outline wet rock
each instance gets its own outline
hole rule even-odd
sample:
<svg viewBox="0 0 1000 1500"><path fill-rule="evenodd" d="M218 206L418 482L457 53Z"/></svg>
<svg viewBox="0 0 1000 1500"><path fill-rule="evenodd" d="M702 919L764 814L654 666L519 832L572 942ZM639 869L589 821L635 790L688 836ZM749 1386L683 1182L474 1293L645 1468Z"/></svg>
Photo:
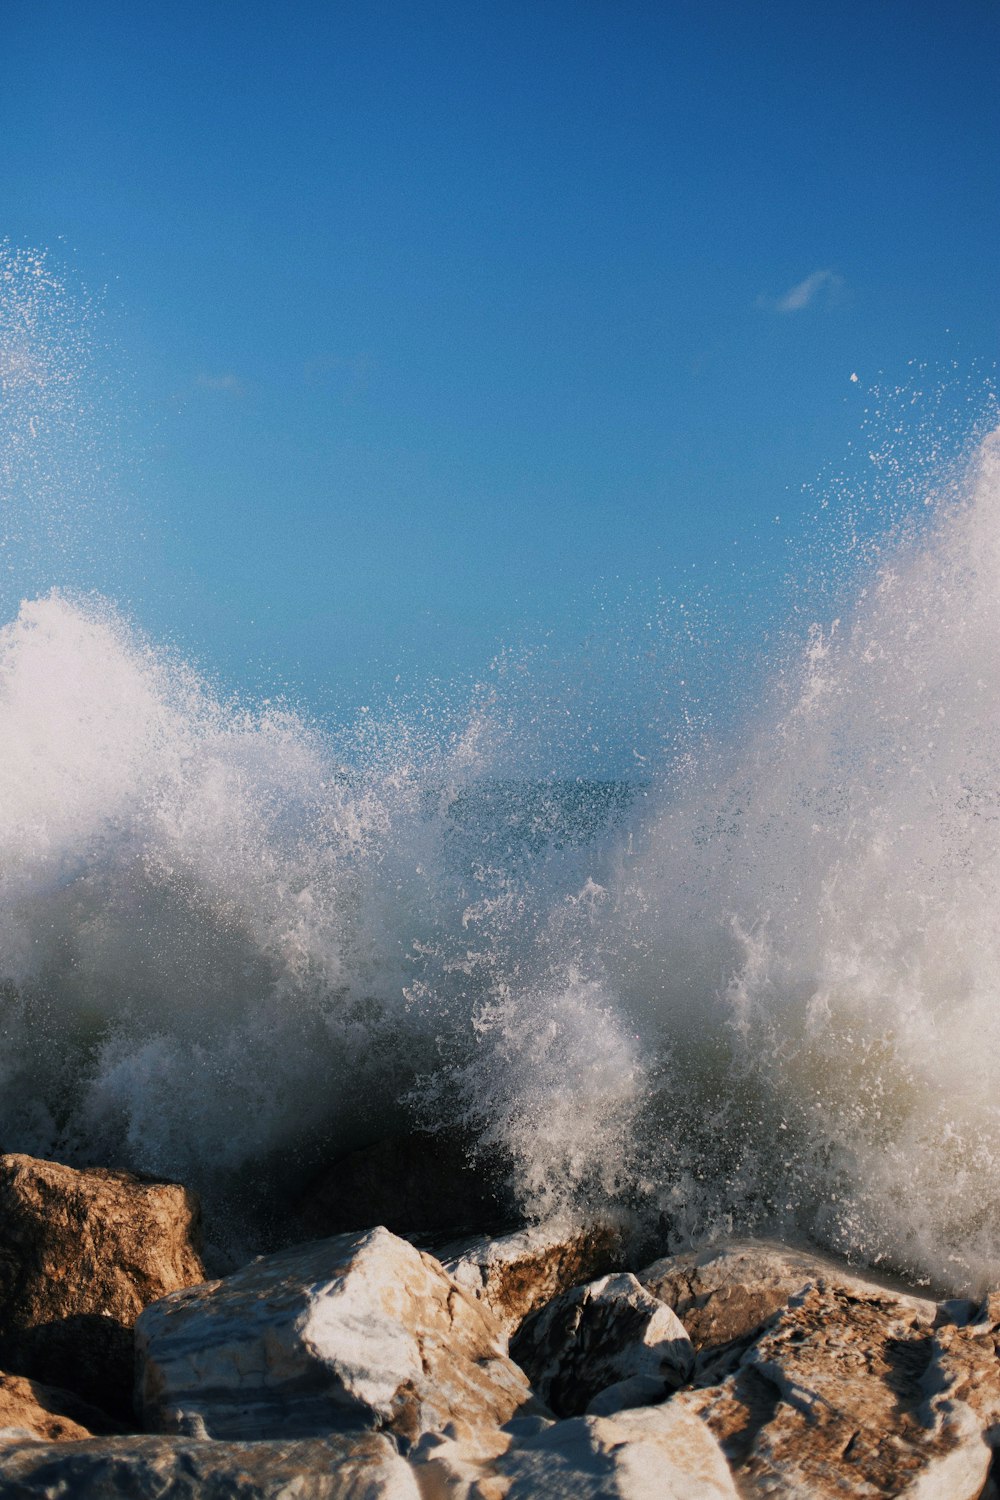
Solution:
<svg viewBox="0 0 1000 1500"><path fill-rule="evenodd" d="M631 1273L619 1273L566 1292L525 1322L511 1344L511 1355L525 1371L538 1395L559 1417L581 1415L597 1395L614 1387L614 1408L662 1400L687 1380L694 1366L694 1350L684 1326L669 1307L645 1290Z"/></svg>
<svg viewBox="0 0 1000 1500"><path fill-rule="evenodd" d="M127 1173L94 1169L82 1171L20 1155L0 1156L0 1366L74 1391L95 1405L127 1417L131 1412L133 1365L132 1325L144 1306L166 1294L203 1279L204 1273L197 1247L198 1207L195 1198L181 1186L139 1179Z"/></svg>
<svg viewBox="0 0 1000 1500"><path fill-rule="evenodd" d="M387 1428L408 1441L453 1421L460 1431L501 1425L532 1400L524 1374L506 1356L504 1335L489 1309L466 1294L433 1258L381 1227L361 1234L337 1237L261 1259L228 1278L174 1294L147 1309L136 1326L138 1365L137 1400L148 1430L199 1433L223 1439L308 1435L333 1430Z"/></svg>
<svg viewBox="0 0 1000 1500"><path fill-rule="evenodd" d="M136 1436L58 1445L32 1444L0 1452L0 1494L27 1500L164 1500L285 1500L422 1500L413 1473L387 1437L370 1434L294 1442L217 1443L180 1438Z"/></svg>
<svg viewBox="0 0 1000 1500"><path fill-rule="evenodd" d="M615 1224L601 1223L587 1227L557 1222L527 1227L495 1239L479 1237L447 1245L436 1252L446 1270L467 1292L484 1301L510 1333L529 1315L565 1291L623 1266L623 1233Z"/></svg>
<svg viewBox="0 0 1000 1500"><path fill-rule="evenodd" d="M440 1134L415 1133L390 1137L340 1157L315 1179L301 1198L296 1212L303 1238L328 1237L378 1224L400 1234L457 1234L478 1231L501 1223L510 1210L498 1185L491 1181L490 1174L472 1162L462 1143Z"/></svg>
<svg viewBox="0 0 1000 1500"><path fill-rule="evenodd" d="M878 1287L817 1281L792 1297L743 1353L736 1371L720 1383L673 1397L678 1406L699 1413L715 1435L734 1468L742 1495L777 1500L853 1496L905 1495L924 1500L977 1500L986 1481L991 1455L983 1437L983 1422L961 1396L962 1382L948 1366L934 1332L934 1308L920 1299L900 1297Z"/></svg>
<svg viewBox="0 0 1000 1500"><path fill-rule="evenodd" d="M0 1373L0 1443L16 1433L37 1440L60 1442L85 1439L96 1433L107 1433L118 1430L104 1413L92 1407L70 1392L36 1382L22 1376Z"/></svg>

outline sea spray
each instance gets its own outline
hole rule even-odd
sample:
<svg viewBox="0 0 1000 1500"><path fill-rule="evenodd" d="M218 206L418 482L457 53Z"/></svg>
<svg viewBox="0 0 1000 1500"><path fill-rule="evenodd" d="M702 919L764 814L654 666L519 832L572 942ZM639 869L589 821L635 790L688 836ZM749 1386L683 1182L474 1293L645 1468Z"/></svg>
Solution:
<svg viewBox="0 0 1000 1500"><path fill-rule="evenodd" d="M367 763L345 768L328 740L286 709L253 712L220 702L189 667L143 640L109 605L54 595L26 604L0 635L0 942L4 987L0 1138L18 1149L181 1176L212 1196L225 1196L244 1168L258 1180L272 1163L287 1186L330 1152L414 1120L448 1129L475 1115L498 1150L522 1140L503 1128L505 1107L521 1127L532 1112L554 1118L559 1079L579 1176L591 1175L603 1152L607 1118L595 1119L586 1142L580 1134L583 1101L603 1068L611 1097L623 1093L620 1071L606 1049L594 1058L587 1000L568 1005L562 1022L554 995L538 1015L536 1031L548 1038L547 1063L522 1026L516 1049L532 1058L533 1080L518 1075L520 1094L503 1102L460 1099L470 1049L503 1053L500 1020L516 977L550 965L535 953L541 914L568 870L590 859L579 793L563 818L565 846L546 857L538 844L552 842L553 790L507 802L505 843L524 844L510 860L520 884L496 865L496 798L478 790L489 761L489 736L475 724L443 748L402 727ZM525 1179L542 1193L556 1156L540 1150ZM431 1096L452 1101L453 1115L430 1109ZM605 788L598 821L609 821Z"/></svg>
<svg viewBox="0 0 1000 1500"><path fill-rule="evenodd" d="M1000 1112L996 1060L1000 1019L1000 614L1000 439L985 440L958 488L919 532L885 551L843 616L811 631L806 644L774 674L765 703L727 746L705 747L642 834L642 849L621 863L600 943L618 996L640 1019L663 1070L645 1150L659 1200L678 1232L702 1233L731 1224L807 1234L848 1254L958 1286L995 1278L1000 1260Z"/></svg>
<svg viewBox="0 0 1000 1500"><path fill-rule="evenodd" d="M1000 1273L1000 1163L997 1094L1000 866L1000 486L997 439L987 439L963 468L935 447L895 511L879 499L862 525L841 505L838 549L815 549L792 616L794 635L746 680L764 683L755 705L734 692L713 725L691 718L658 757L643 750L640 782L542 775L560 756L527 686L506 700L488 687L332 732L285 705L233 702L88 587L103 464L88 378L93 349L73 325L72 300L42 257L0 254L3 528L7 592L19 587L0 632L0 1140L6 1148L181 1177L205 1194L216 1238L223 1211L252 1243L272 1207L338 1151L414 1124L455 1135L501 1167L526 1214L626 1204L663 1244L743 1229L803 1235L856 1257L954 1288L977 1287ZM872 453L877 474L906 474L906 436ZM903 522L878 539L875 512Z"/></svg>

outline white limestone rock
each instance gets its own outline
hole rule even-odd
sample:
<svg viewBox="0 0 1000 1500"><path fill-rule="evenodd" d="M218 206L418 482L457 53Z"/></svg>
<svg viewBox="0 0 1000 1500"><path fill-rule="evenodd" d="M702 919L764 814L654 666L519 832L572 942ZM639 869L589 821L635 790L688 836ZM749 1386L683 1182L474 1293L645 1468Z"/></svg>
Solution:
<svg viewBox="0 0 1000 1500"><path fill-rule="evenodd" d="M26 1500L186 1500L422 1500L414 1474L388 1437L376 1433L290 1442L227 1443L154 1436L121 1437L68 1443L34 1443L0 1451L0 1495Z"/></svg>
<svg viewBox="0 0 1000 1500"><path fill-rule="evenodd" d="M344 1235L260 1259L230 1277L172 1294L146 1310L136 1326L137 1372L136 1403L146 1429L222 1439L273 1438L385 1428L408 1441L453 1422L462 1430L500 1426L532 1400L524 1374L506 1356L504 1335L487 1307L466 1294L433 1258L381 1227L361 1234Z"/></svg>
<svg viewBox="0 0 1000 1500"><path fill-rule="evenodd" d="M511 1345L512 1355L526 1372L537 1394L558 1416L569 1417L584 1413L595 1398L613 1388L613 1397L597 1407L598 1413L661 1400L689 1379L694 1363L694 1349L686 1331L673 1310L646 1291L630 1273L611 1275L562 1294L524 1324Z"/></svg>
<svg viewBox="0 0 1000 1500"><path fill-rule="evenodd" d="M690 1413L668 1404L624 1412L612 1417L582 1417L560 1422L533 1437L516 1444L496 1463L497 1471L510 1483L504 1500L632 1500L739 1500L726 1459L710 1433L692 1421Z"/></svg>
<svg viewBox="0 0 1000 1500"><path fill-rule="evenodd" d="M578 1417L554 1423L511 1423L501 1451L472 1448L447 1437L425 1438L411 1458L424 1500L737 1500L738 1495L723 1453L705 1425L694 1415L670 1404L625 1412L613 1417Z"/></svg>

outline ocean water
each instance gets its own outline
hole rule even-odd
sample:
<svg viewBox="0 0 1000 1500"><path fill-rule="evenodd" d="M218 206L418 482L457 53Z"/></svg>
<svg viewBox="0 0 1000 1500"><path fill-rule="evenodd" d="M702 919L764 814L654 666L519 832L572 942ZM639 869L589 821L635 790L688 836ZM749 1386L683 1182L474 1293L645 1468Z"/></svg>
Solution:
<svg viewBox="0 0 1000 1500"><path fill-rule="evenodd" d="M229 702L168 646L151 640L111 601L43 586L12 606L0 630L0 1143L8 1149L171 1175L198 1187L216 1214L259 1213L278 1182L294 1187L333 1153L413 1124L456 1133L501 1165L526 1214L625 1207L672 1244L738 1230L803 1235L855 1259L958 1290L998 1281L1000 1257L1000 437L985 435L957 466L929 467L887 536L840 559L837 589L810 581L794 627L759 665L759 692L724 724L679 735L636 779L547 777L517 763L518 728L481 703L442 735L400 715L360 734L333 734L290 707ZM0 339L5 549L38 535L36 571L98 502L72 503L73 470L51 444L54 422L86 427L73 391L80 333L45 262L4 250Z"/></svg>

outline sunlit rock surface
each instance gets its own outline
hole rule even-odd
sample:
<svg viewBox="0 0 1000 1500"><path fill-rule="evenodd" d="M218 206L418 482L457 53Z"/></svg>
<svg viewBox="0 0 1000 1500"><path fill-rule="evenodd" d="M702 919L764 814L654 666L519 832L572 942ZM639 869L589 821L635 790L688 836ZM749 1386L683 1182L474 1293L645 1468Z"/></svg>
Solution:
<svg viewBox="0 0 1000 1500"><path fill-rule="evenodd" d="M686 1410L667 1404L604 1417L586 1416L557 1422L511 1423L512 1433L502 1434L491 1455L446 1437L426 1438L412 1458L424 1496L431 1500L533 1500L538 1496L551 1500L737 1500L738 1493L721 1449L703 1422Z"/></svg>
<svg viewBox="0 0 1000 1500"><path fill-rule="evenodd" d="M638 1281L679 1315L705 1364L726 1348L752 1335L808 1283L821 1279L834 1280L838 1285L870 1291L875 1278L856 1275L845 1265L811 1251L763 1240L733 1240L661 1259L638 1272ZM898 1292L894 1295L918 1306L930 1317L934 1303Z"/></svg>
<svg viewBox="0 0 1000 1500"><path fill-rule="evenodd" d="M843 1496L919 1496L921 1500L978 1500L992 1460L986 1437L1000 1392L1000 1365L986 1352L993 1332L948 1327L942 1336L934 1327L941 1315L933 1304L846 1276L842 1283L827 1277L828 1266L817 1260L815 1272L756 1333L741 1333L762 1305L750 1295L733 1318L722 1315L700 1331L736 1336L724 1347L732 1373L720 1359L699 1369L700 1387L679 1393L672 1401L701 1416L722 1445L743 1495L781 1500ZM977 1387L980 1416L966 1398L970 1382ZM773 1294L773 1284L758 1289L764 1301Z"/></svg>
<svg viewBox="0 0 1000 1500"><path fill-rule="evenodd" d="M173 1291L204 1279L198 1248L198 1202L180 1185L141 1180L127 1173L95 1169L83 1171L21 1155L0 1156L0 1367L73 1390L97 1406L125 1415L130 1414L133 1376L133 1324L144 1307Z"/></svg>
<svg viewBox="0 0 1000 1500"><path fill-rule="evenodd" d="M637 1276L621 1272L545 1293L572 1263L568 1240L551 1227L466 1251L465 1287L434 1258L382 1228L321 1241L256 1261L229 1278L176 1291L144 1310L137 1324L139 1406L154 1435L87 1437L88 1423L39 1387L10 1383L7 1424L0 1431L0 1496L20 1500L440 1500L819 1500L996 1500L992 1446L1000 1429L1000 1296L935 1304L806 1251L756 1242L736 1242L658 1261ZM511 1340L485 1295L490 1285L501 1309L502 1268L512 1267L513 1297L547 1297Z"/></svg>
<svg viewBox="0 0 1000 1500"><path fill-rule="evenodd" d="M433 1259L381 1227L358 1235L341 1236L262 1259L230 1277L173 1295L147 1310L137 1326L137 1402L147 1428L236 1439L383 1427L408 1440L452 1422L464 1428L499 1427L532 1399L523 1373L506 1356L504 1335L487 1307L466 1294Z"/></svg>

